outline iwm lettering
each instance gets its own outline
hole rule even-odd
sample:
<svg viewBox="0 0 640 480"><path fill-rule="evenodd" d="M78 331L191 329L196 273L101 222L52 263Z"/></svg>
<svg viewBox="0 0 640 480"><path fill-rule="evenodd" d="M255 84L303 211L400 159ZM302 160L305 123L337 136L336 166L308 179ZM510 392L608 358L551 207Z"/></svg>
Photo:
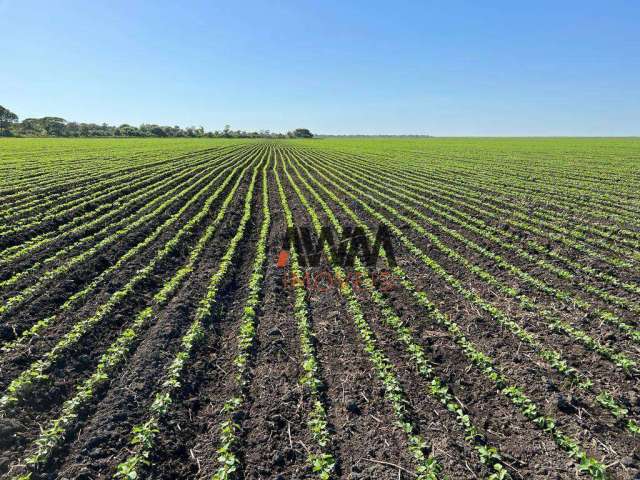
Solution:
<svg viewBox="0 0 640 480"><path fill-rule="evenodd" d="M333 229L329 226L322 226L318 240L314 243L311 231L309 227L288 228L282 245L282 249L278 258L278 267L284 267L288 260L288 253L293 245L298 253L300 267L319 267L325 244L329 247L333 261L337 264L345 268L353 267L356 257L359 257L366 266L371 269L375 268L380 253L380 249L384 249L388 264L392 269L396 264L390 233L385 225L381 224L378 228L373 246L370 244L364 231L361 227L346 227L336 243Z"/></svg>

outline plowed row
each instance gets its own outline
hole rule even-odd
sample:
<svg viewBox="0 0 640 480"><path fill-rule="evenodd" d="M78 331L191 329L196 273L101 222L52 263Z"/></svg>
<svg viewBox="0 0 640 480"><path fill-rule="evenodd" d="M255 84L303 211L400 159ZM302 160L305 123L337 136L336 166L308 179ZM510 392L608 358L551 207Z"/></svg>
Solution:
<svg viewBox="0 0 640 480"><path fill-rule="evenodd" d="M233 479L247 478L455 479L640 478L640 220L640 165L632 144L610 140L433 140L424 141L322 140L312 142L19 140L0 145L0 473L12 479L86 478ZM284 243L288 229L308 228L315 240L328 226L337 238L356 227L372 246L381 226L389 233L394 252L382 251L374 267L359 255L352 266L343 265L326 243L318 266L309 267L300 243ZM290 282L322 271L324 282ZM375 278L381 271L389 274L386 289Z"/></svg>

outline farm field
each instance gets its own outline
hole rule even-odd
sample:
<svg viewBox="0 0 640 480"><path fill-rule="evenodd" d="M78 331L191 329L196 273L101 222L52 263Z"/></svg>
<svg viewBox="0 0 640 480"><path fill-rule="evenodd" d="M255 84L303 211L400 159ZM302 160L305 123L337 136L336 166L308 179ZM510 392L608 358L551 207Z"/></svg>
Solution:
<svg viewBox="0 0 640 480"><path fill-rule="evenodd" d="M606 479L640 479L640 139L513 139L323 139L316 140L156 139L2 139L0 147L0 476L15 479L267 479ZM329 231L334 242L318 242Z"/></svg>

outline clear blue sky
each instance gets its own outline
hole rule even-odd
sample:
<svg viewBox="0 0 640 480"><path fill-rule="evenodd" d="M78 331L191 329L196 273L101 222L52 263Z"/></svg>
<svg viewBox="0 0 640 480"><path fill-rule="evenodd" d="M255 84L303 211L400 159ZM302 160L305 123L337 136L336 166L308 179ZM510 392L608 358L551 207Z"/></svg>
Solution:
<svg viewBox="0 0 640 480"><path fill-rule="evenodd" d="M139 124L143 122L220 129L228 122L235 129L284 131L303 126L322 133L473 135L640 135L640 1L426 1L151 1L0 0L0 103L23 117L55 115L78 121Z"/></svg>

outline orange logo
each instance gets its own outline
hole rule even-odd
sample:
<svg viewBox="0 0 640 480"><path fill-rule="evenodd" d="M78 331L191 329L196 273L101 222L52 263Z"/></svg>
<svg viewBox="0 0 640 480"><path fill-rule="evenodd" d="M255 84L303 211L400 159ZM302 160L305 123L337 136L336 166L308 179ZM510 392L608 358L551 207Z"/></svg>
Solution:
<svg viewBox="0 0 640 480"><path fill-rule="evenodd" d="M284 268L286 265L288 261L289 256L289 252L285 250L281 250L278 257L277 266L279 268Z"/></svg>

